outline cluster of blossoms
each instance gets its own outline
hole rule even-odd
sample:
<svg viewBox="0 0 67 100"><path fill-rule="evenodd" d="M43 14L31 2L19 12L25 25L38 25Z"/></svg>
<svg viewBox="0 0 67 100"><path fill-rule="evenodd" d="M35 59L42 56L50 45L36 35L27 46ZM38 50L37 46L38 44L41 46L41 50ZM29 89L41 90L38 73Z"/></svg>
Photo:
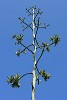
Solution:
<svg viewBox="0 0 67 100"><path fill-rule="evenodd" d="M19 82L20 78L21 78L19 74L16 74L16 76L13 76L13 75L9 77L8 75L8 80L7 81L9 85L10 83L13 88L15 87L18 87L19 89L20 85Z"/></svg>
<svg viewBox="0 0 67 100"><path fill-rule="evenodd" d="M39 73L44 79L46 82L48 78L49 79L51 76L50 74L46 73L46 71L44 70L40 70Z"/></svg>

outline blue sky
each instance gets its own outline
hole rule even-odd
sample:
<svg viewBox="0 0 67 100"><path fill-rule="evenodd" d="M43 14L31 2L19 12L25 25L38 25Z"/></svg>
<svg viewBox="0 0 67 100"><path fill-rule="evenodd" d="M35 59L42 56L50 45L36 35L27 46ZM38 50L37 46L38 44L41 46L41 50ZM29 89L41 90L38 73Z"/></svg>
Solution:
<svg viewBox="0 0 67 100"><path fill-rule="evenodd" d="M15 53L18 49L19 47L14 45L14 41L15 42L12 38L12 35L16 33L18 34L23 33L24 33L24 41L23 39L24 44L32 43L33 38L32 37L32 33L29 29L23 32L22 29L22 27L18 19L18 17L26 17L26 20L30 22L31 22L31 20L29 16L28 18L25 9L35 5L38 7L36 8L41 8L43 12L43 14L41 17L42 24L44 22L50 24L50 28L49 26L45 31L44 29L39 31L38 38L38 39L40 43L43 41L48 40L48 37L53 36L53 34L59 34L61 38L61 41L56 47L52 46L49 54L47 51L42 57L38 65L39 69L46 69L46 71L50 73L52 77L46 82L45 83L43 79L39 86L37 84L36 87L36 100L67 100L67 53L66 55L67 49L67 9L67 0L0 0L0 96L1 100L31 100L31 83L32 77L29 75L25 77L20 81L21 85L21 88L17 89L18 88L13 88L9 85L6 83L7 77L7 75L14 75L17 73L19 73L21 75L26 74L24 73L31 72L33 68L33 65L32 56L28 51L26 55L23 54L19 57L16 56Z"/></svg>

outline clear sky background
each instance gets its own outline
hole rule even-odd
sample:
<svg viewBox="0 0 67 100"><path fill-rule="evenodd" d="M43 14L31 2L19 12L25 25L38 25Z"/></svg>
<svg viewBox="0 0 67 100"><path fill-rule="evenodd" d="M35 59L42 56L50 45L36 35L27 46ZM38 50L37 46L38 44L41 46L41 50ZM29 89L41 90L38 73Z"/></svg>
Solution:
<svg viewBox="0 0 67 100"><path fill-rule="evenodd" d="M67 0L0 0L0 100L31 100L31 84L32 76L29 75L25 77L20 81L21 85L22 86L18 89L19 88L13 88L9 85L8 85L6 81L7 79L7 75L14 75L17 73L19 73L21 75L26 74L24 73L31 72L33 68L33 65L32 56L27 50L27 55L23 54L19 57L16 56L15 53L18 49L19 47L14 45L14 41L15 42L12 38L12 35L16 33L18 34L23 33L25 34L24 37L23 43L28 45L28 43L31 44L33 40L32 36L32 32L29 29L23 32L22 29L22 24L21 26L19 19L18 21L18 17L26 17L26 21L29 22L31 22L32 21L30 17L27 16L25 9L35 5L38 7L36 8L41 8L43 12L43 14L41 17L41 21L42 23L46 22L46 23L50 24L50 28L49 26L46 30L43 29L39 31L38 38L39 42L46 41L48 42L48 38L54 34L59 34L61 38L61 41L56 47L52 46L49 54L47 51L42 57L38 65L39 69L44 69L49 73L50 73L52 77L46 82L45 83L43 79L39 86L37 84L36 87L36 100L67 100ZM39 51L37 55L39 55L40 52Z"/></svg>

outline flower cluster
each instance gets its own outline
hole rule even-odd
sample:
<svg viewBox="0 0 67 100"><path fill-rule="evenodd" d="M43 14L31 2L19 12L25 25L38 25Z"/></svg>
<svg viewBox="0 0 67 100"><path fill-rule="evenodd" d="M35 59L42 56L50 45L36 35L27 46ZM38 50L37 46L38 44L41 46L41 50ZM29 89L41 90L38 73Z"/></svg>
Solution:
<svg viewBox="0 0 67 100"><path fill-rule="evenodd" d="M17 42L17 43L14 44L20 44L23 39L22 39L24 35L22 34L18 35L13 35L13 38L16 38Z"/></svg>
<svg viewBox="0 0 67 100"><path fill-rule="evenodd" d="M15 87L18 87L19 89L20 85L19 83L20 77L19 73L18 75L17 73L16 76L13 76L13 75L9 77L8 75L8 80L7 81L9 85L10 83L13 88Z"/></svg>
<svg viewBox="0 0 67 100"><path fill-rule="evenodd" d="M54 37L50 37L49 40L52 41L53 44L55 44L55 47L58 43L59 41L60 43L60 39L59 35L55 35Z"/></svg>
<svg viewBox="0 0 67 100"><path fill-rule="evenodd" d="M47 71L43 70L41 70L40 69L39 74L43 76L41 77L43 77L46 82L47 80L48 79L52 76L49 74L45 72Z"/></svg>

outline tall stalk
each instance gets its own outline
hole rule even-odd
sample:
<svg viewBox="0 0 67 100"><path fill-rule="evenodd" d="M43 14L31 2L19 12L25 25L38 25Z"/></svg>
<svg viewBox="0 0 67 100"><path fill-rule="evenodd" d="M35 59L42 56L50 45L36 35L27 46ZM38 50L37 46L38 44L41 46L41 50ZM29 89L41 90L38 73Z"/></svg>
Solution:
<svg viewBox="0 0 67 100"><path fill-rule="evenodd" d="M33 75L32 88L32 100L35 100L35 91L36 79L36 71L35 73L36 69L36 46L35 35L34 28L35 30L34 18L35 18L34 13L34 6L33 8L33 22L32 20L33 29L32 34L33 32L33 41L34 51L32 52L34 52L33 56L34 66L32 73Z"/></svg>

